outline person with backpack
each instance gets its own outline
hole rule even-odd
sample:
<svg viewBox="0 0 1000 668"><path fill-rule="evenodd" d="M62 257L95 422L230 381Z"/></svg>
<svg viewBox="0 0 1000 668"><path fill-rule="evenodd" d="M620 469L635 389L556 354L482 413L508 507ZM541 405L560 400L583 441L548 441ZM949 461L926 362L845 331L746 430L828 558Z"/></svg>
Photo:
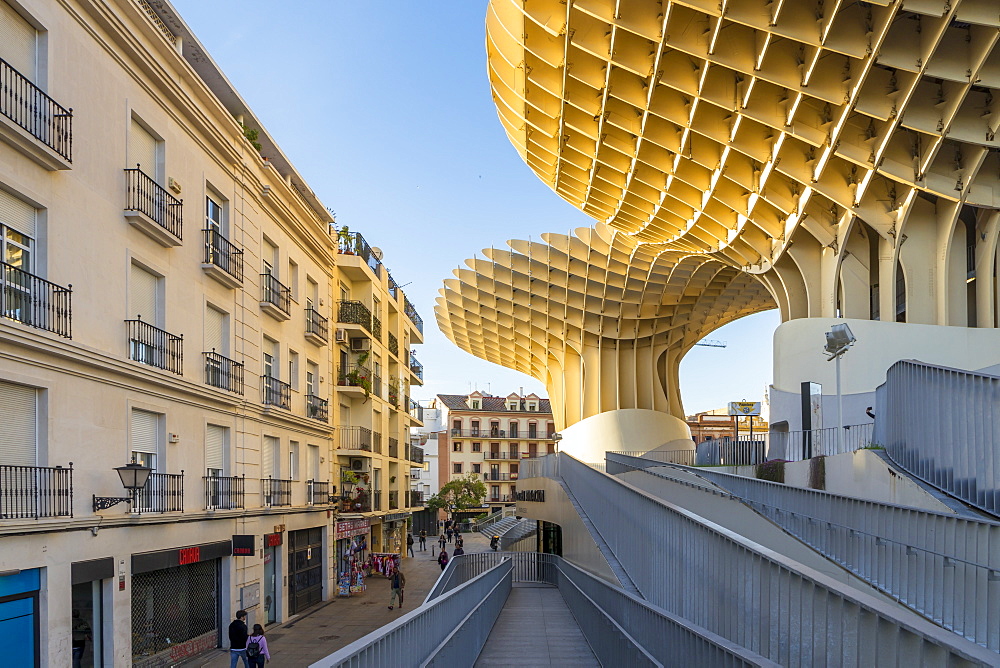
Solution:
<svg viewBox="0 0 1000 668"><path fill-rule="evenodd" d="M246 654L251 667L263 667L266 662L270 661L270 656L263 628L260 624L254 624L252 634L249 636L246 648Z"/></svg>

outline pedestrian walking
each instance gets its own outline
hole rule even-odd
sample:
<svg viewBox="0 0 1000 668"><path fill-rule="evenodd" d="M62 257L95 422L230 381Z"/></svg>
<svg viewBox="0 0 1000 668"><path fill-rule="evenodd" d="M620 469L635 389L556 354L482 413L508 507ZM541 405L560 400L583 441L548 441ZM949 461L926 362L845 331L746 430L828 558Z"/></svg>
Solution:
<svg viewBox="0 0 1000 668"><path fill-rule="evenodd" d="M464 546L464 539L459 535L457 535L455 540L455 544L457 548L465 547Z"/></svg>
<svg viewBox="0 0 1000 668"><path fill-rule="evenodd" d="M248 640L247 644L246 653L252 667L262 668L266 662L270 662L270 656L263 628L260 624L254 624L253 631Z"/></svg>
<svg viewBox="0 0 1000 668"><path fill-rule="evenodd" d="M464 550L461 546L457 546L453 552L453 556L457 556L464 555Z"/></svg>
<svg viewBox="0 0 1000 668"><path fill-rule="evenodd" d="M408 533L407 538L406 545L407 543L407 549L410 557L415 557L414 553L413 548L414 541L412 533Z"/></svg>
<svg viewBox="0 0 1000 668"><path fill-rule="evenodd" d="M440 566L442 571L446 568L447 564L448 564L449 558L447 551L442 547L441 551L438 557L438 562Z"/></svg>
<svg viewBox="0 0 1000 668"><path fill-rule="evenodd" d="M452 541L453 535L453 531L450 527L446 529L447 540L450 544Z"/></svg>
<svg viewBox="0 0 1000 668"><path fill-rule="evenodd" d="M445 550L446 540L444 534L439 535L439 545L441 550Z"/></svg>
<svg viewBox="0 0 1000 668"><path fill-rule="evenodd" d="M426 551L426 536L427 538L426 530L421 530L419 536L419 544L422 551Z"/></svg>
<svg viewBox="0 0 1000 668"><path fill-rule="evenodd" d="M246 623L247 613L245 610L238 610L235 614L235 618L229 627L230 654L231 660L230 668L236 668L238 662L241 658L245 668L251 668L247 658L246 650L248 639L248 628Z"/></svg>
<svg viewBox="0 0 1000 668"><path fill-rule="evenodd" d="M392 610L397 599L399 608L402 609L403 605L403 591L405 587L405 577L400 568L396 567L390 576L391 592L390 603L387 609Z"/></svg>

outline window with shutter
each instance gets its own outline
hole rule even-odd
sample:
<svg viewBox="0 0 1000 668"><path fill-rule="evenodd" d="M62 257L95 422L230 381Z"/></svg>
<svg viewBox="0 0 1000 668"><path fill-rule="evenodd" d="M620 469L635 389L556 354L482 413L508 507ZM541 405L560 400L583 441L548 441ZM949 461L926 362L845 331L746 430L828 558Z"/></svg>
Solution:
<svg viewBox="0 0 1000 668"><path fill-rule="evenodd" d="M277 456L279 452L279 442L277 437L268 436L264 436L262 446L262 461L261 478L274 477L278 477L278 467L275 465Z"/></svg>
<svg viewBox="0 0 1000 668"><path fill-rule="evenodd" d="M131 415L131 445L132 457L136 462L157 470L157 457L159 441L160 414L138 409L133 409Z"/></svg>
<svg viewBox="0 0 1000 668"><path fill-rule="evenodd" d="M133 117L129 131L127 167L132 168L138 165L140 170L155 181L159 182L159 141Z"/></svg>
<svg viewBox="0 0 1000 668"><path fill-rule="evenodd" d="M129 316L133 319L140 318L147 323L157 327L159 321L158 296L158 277L136 264L132 264L130 274L129 297Z"/></svg>
<svg viewBox="0 0 1000 668"><path fill-rule="evenodd" d="M205 352L213 351L225 357L229 356L228 350L227 323L228 315L212 306L206 307L205 326Z"/></svg>
<svg viewBox="0 0 1000 668"><path fill-rule="evenodd" d="M0 57L8 63L24 77L37 84L36 78L37 66L37 33L34 27L29 23L6 2L0 0Z"/></svg>
<svg viewBox="0 0 1000 668"><path fill-rule="evenodd" d="M299 480L299 443L290 440L289 447L289 469L288 473L291 480Z"/></svg>
<svg viewBox="0 0 1000 668"><path fill-rule="evenodd" d="M37 466L37 392L35 388L7 383L0 383L0 404L3 408L0 414L0 465L15 466Z"/></svg>
<svg viewBox="0 0 1000 668"><path fill-rule="evenodd" d="M207 425L205 442L206 448L206 470L208 476L219 476L223 475L224 465L224 456L227 432L228 431L226 427L211 424Z"/></svg>
<svg viewBox="0 0 1000 668"><path fill-rule="evenodd" d="M0 261L33 274L34 270L32 261L33 253L33 242L36 236L36 208L0 189Z"/></svg>

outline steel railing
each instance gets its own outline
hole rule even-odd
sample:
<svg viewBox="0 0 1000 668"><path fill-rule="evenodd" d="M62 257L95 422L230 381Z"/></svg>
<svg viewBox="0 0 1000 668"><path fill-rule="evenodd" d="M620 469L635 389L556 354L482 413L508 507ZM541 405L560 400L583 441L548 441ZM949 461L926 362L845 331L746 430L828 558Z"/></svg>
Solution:
<svg viewBox="0 0 1000 668"><path fill-rule="evenodd" d="M425 456L424 449L419 446L411 446L410 450L409 461L412 463L422 465L425 460Z"/></svg>
<svg viewBox="0 0 1000 668"><path fill-rule="evenodd" d="M325 481L319 481L311 479L307 481L307 503L312 506L319 505L328 505L331 499L330 492L330 483Z"/></svg>
<svg viewBox="0 0 1000 668"><path fill-rule="evenodd" d="M72 163L72 110L62 107L27 78L5 61L0 58L0 114L6 117L68 161Z"/></svg>
<svg viewBox="0 0 1000 668"><path fill-rule="evenodd" d="M675 451L653 451L649 452L635 451L607 451L607 454L613 454L634 457L640 457L657 461L663 463L678 464L690 466L695 465L695 450L677 450Z"/></svg>
<svg viewBox="0 0 1000 668"><path fill-rule="evenodd" d="M307 417L325 422L328 421L328 400L309 394L306 397L306 409Z"/></svg>
<svg viewBox="0 0 1000 668"><path fill-rule="evenodd" d="M220 510L241 509L245 508L245 478L232 476L203 476L205 488L205 501L207 510Z"/></svg>
<svg viewBox="0 0 1000 668"><path fill-rule="evenodd" d="M369 392L373 392L373 374L369 368L353 363L338 366L338 386L362 387Z"/></svg>
<svg viewBox="0 0 1000 668"><path fill-rule="evenodd" d="M411 351L409 366L411 373L415 376L422 382L423 380L423 365L419 363L419 362L413 353Z"/></svg>
<svg viewBox="0 0 1000 668"><path fill-rule="evenodd" d="M328 341L328 319L322 316L313 308L310 307L305 310L306 320L306 334L311 334L325 342Z"/></svg>
<svg viewBox="0 0 1000 668"><path fill-rule="evenodd" d="M491 472L483 472L483 479L486 481L509 481L518 479L518 473L498 472Z"/></svg>
<svg viewBox="0 0 1000 668"><path fill-rule="evenodd" d="M372 451L372 429L364 427L342 427L337 428L339 435L338 445L340 450L353 450Z"/></svg>
<svg viewBox="0 0 1000 668"><path fill-rule="evenodd" d="M261 302L264 304L269 304L275 307L286 315L290 315L291 293L290 289L269 273L260 274L261 284Z"/></svg>
<svg viewBox="0 0 1000 668"><path fill-rule="evenodd" d="M290 409L291 395L291 385L276 378L265 375L260 377L262 394L262 403L266 405L271 405L286 409Z"/></svg>
<svg viewBox="0 0 1000 668"><path fill-rule="evenodd" d="M277 479L269 477L261 479L262 487L262 506L267 507L290 506L292 493L292 480L288 479Z"/></svg>
<svg viewBox="0 0 1000 668"><path fill-rule="evenodd" d="M880 665L886 647L893 647L897 664L949 665L996 662L997 654L936 625L906 609L896 607L762 547L679 506L651 497L562 453L525 467L556 472L580 509L621 564L630 579L648 601L783 665ZM654 549L637 549L636 536L640 532Z"/></svg>
<svg viewBox="0 0 1000 668"><path fill-rule="evenodd" d="M179 240L182 240L183 210L182 201L175 198L164 188L142 170L140 165L124 170L126 177L126 202L125 211L136 211L143 214L159 226L170 233Z"/></svg>
<svg viewBox="0 0 1000 668"><path fill-rule="evenodd" d="M768 457L772 459L784 459L788 461L797 461L818 456L829 456L851 452L874 446L874 423L844 425L842 442L837 439L838 426L821 429L788 432L773 430L769 432Z"/></svg>
<svg viewBox="0 0 1000 668"><path fill-rule="evenodd" d="M1000 523L867 500L709 470L708 468L682 469L729 491L737 501L742 502L829 558L897 600L951 630L1000 653L1000 635L990 620L1000 608L1000 589L994 583L1000 579ZM609 472L615 473L657 466L658 471L648 473L682 484L698 486L662 473L659 462L608 453Z"/></svg>
<svg viewBox="0 0 1000 668"><path fill-rule="evenodd" d="M998 454L997 417L1000 413L1000 376L965 371L906 360L895 363L887 372L886 382L876 389L876 432L873 440L884 446L890 458L911 474L975 506L995 515L1000 514L1000 458Z"/></svg>
<svg viewBox="0 0 1000 668"><path fill-rule="evenodd" d="M340 511L344 513L357 513L370 512L373 510L372 501L372 497L368 495L358 498L351 496L342 495L339 500L340 504ZM378 505L373 508L376 510L381 510L381 496L379 491L373 492Z"/></svg>
<svg viewBox="0 0 1000 668"><path fill-rule="evenodd" d="M215 228L207 228L203 230L205 237L205 250L204 263L214 265L241 283L243 282L243 251L234 245Z"/></svg>
<svg viewBox="0 0 1000 668"><path fill-rule="evenodd" d="M0 316L9 319L68 338L72 336L71 322L72 318L72 286L62 287L4 262L0 262Z"/></svg>
<svg viewBox="0 0 1000 668"><path fill-rule="evenodd" d="M701 465L724 466L746 466L760 464L767 461L767 443L763 440L734 440L729 437L716 438L698 444L697 449L696 464Z"/></svg>
<svg viewBox="0 0 1000 668"><path fill-rule="evenodd" d="M356 324L364 327L367 331L371 332L372 328L372 315L369 309L362 302L353 300L339 300L337 311L338 315L337 322L342 323Z"/></svg>
<svg viewBox="0 0 1000 668"><path fill-rule="evenodd" d="M376 454L382 454L382 433L372 430L372 451Z"/></svg>
<svg viewBox="0 0 1000 668"><path fill-rule="evenodd" d="M412 303L404 295L404 312L408 317L420 333L423 333L423 322Z"/></svg>
<svg viewBox="0 0 1000 668"><path fill-rule="evenodd" d="M129 355L129 359L144 364L167 370L179 375L183 373L183 337L172 334L141 320L140 316L134 320L126 320Z"/></svg>
<svg viewBox="0 0 1000 668"><path fill-rule="evenodd" d="M47 467L0 465L0 519L34 519L52 517L73 517L73 466L71 462L68 468L58 467Z"/></svg>
<svg viewBox="0 0 1000 668"><path fill-rule="evenodd" d="M136 492L132 498L131 513L159 512L179 512L184 510L183 503L184 484L183 486L184 471L178 474L151 473L144 487Z"/></svg>
<svg viewBox="0 0 1000 668"><path fill-rule="evenodd" d="M486 451L484 454L484 460L519 460L521 457L520 452L516 451L512 452L500 451Z"/></svg>
<svg viewBox="0 0 1000 668"><path fill-rule="evenodd" d="M213 351L203 353L205 361L205 381L208 385L233 392L242 396L244 392L244 365L229 359L217 353Z"/></svg>

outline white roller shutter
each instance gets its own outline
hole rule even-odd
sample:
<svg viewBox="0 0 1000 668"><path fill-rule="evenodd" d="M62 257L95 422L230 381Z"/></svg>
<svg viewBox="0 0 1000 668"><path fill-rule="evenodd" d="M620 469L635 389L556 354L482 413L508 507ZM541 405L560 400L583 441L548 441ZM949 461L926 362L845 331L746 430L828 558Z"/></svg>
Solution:
<svg viewBox="0 0 1000 668"><path fill-rule="evenodd" d="M226 345L227 337L225 336L226 330L226 314L212 307L206 307L205 334L205 346L204 351L209 352L214 350L217 354L228 357L228 346Z"/></svg>
<svg viewBox="0 0 1000 668"><path fill-rule="evenodd" d="M158 321L157 297L158 277L145 270L134 263L131 267L129 291L129 317L134 318L141 316L143 321L155 326Z"/></svg>
<svg viewBox="0 0 1000 668"><path fill-rule="evenodd" d="M157 451L159 426L159 415L151 412L133 408L131 415L131 451L152 454L156 455Z"/></svg>
<svg viewBox="0 0 1000 668"><path fill-rule="evenodd" d="M226 428L218 425L207 425L206 436L206 469L220 471L224 469L224 450L226 438Z"/></svg>
<svg viewBox="0 0 1000 668"><path fill-rule="evenodd" d="M0 465L21 466L36 466L37 410L37 392L34 388L6 383L0 383L0 450Z"/></svg>
<svg viewBox="0 0 1000 668"><path fill-rule="evenodd" d="M261 477L264 478L277 476L274 465L276 454L279 448L277 437L264 436L262 447L262 466Z"/></svg>
<svg viewBox="0 0 1000 668"><path fill-rule="evenodd" d="M0 223L12 229L33 239L37 239L36 230L36 210L33 206L0 189Z"/></svg>
<svg viewBox="0 0 1000 668"><path fill-rule="evenodd" d="M26 21L4 0L0 0L0 57L8 63L21 74L33 82L36 76L37 34L35 28Z"/></svg>
<svg viewBox="0 0 1000 668"><path fill-rule="evenodd" d="M137 163L143 172L154 180L158 180L157 141L145 128L134 119L132 119L129 135L128 148L128 167L133 168Z"/></svg>

